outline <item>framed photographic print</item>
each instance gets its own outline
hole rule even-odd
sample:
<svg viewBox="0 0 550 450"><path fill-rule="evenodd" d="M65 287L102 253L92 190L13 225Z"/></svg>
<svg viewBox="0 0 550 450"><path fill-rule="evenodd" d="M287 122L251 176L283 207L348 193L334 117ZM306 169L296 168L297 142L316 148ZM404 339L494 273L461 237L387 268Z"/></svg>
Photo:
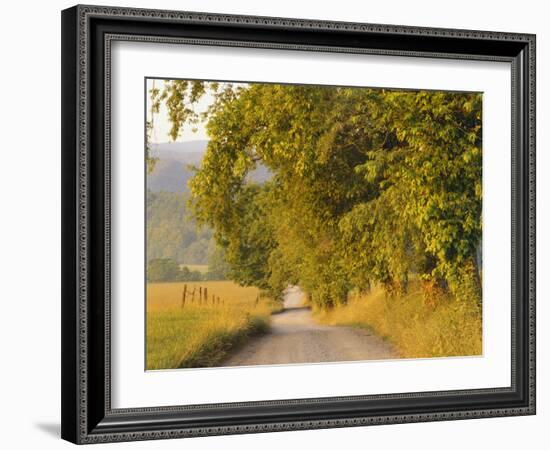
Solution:
<svg viewBox="0 0 550 450"><path fill-rule="evenodd" d="M535 414L535 35L89 6L76 6L62 12L62 225L62 437L76 444Z"/></svg>

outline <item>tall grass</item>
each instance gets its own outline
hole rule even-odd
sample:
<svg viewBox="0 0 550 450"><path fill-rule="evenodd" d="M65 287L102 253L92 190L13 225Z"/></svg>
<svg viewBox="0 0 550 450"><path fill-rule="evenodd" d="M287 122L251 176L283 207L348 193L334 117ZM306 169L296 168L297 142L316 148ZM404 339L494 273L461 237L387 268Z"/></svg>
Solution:
<svg viewBox="0 0 550 450"><path fill-rule="evenodd" d="M146 365L148 370L187 367L210 367L219 364L231 349L239 345L252 335L265 332L268 328L271 311L279 307L278 303L262 297L257 303L259 292L256 288L239 286L229 281L210 281L204 282L151 283L147 285L147 298ZM209 298L213 295L221 297L220 303L199 304L198 297L199 286L208 289ZM185 284L187 284L187 295L184 307L182 307L182 294ZM196 287L195 301L191 302L190 292Z"/></svg>
<svg viewBox="0 0 550 450"><path fill-rule="evenodd" d="M435 306L426 305L419 284L412 282L408 295L388 297L381 288L374 288L369 295L352 296L346 305L327 311L315 311L315 318L321 322L332 325L342 325L369 328L393 344L403 358L443 357L448 356L473 356L482 354L482 317L478 307L443 296Z"/></svg>

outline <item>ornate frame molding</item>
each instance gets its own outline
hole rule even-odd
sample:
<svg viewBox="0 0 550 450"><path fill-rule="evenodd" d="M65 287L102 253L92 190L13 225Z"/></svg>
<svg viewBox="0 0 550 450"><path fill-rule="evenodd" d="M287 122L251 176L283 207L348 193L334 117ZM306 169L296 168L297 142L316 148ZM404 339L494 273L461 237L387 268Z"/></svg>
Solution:
<svg viewBox="0 0 550 450"><path fill-rule="evenodd" d="M63 103L63 156L67 166L63 168L64 209L63 220L65 225L63 259L63 378L72 380L63 389L63 437L76 443L89 443L338 427L535 414L535 39L534 35L509 33L292 19L92 6L77 6L63 12L64 44L63 57L64 94ZM514 277L513 296L523 288L529 295L518 299L521 317L513 310L513 330L526 338L520 361L516 361L516 343L514 339L512 383L511 388L352 397L342 397L228 404L112 410L110 400L110 82L111 43L116 40L237 46L445 58L507 61L512 64L513 108L513 171L517 172L512 189L518 201L513 203L513 272L524 254L523 268L525 279L520 272ZM504 407L483 407L406 413L378 414L330 418L212 425L169 426L167 420L174 414L182 414L189 409L206 411L217 408L266 407L321 404L354 400L374 401L397 399L412 401L429 397L490 395L516 393L518 379L528 397ZM123 23L159 23L167 26L239 27L253 34L257 31L297 33L313 30L335 33L344 37L350 33L376 37L383 47L355 47L323 44L281 43L257 40L157 36L92 30L92 22L100 19ZM104 148L103 180L94 179L90 141L93 137L92 94L96 95L92 78L97 76L97 35L103 47L101 62L104 70L102 143ZM383 40L389 37L415 40L425 45L442 40L464 42L471 41L471 49L483 41L499 42L508 53L447 52L435 49L408 49L384 48ZM95 273L90 274L97 261L91 257L91 229L97 230L97 221L103 221L103 306L103 324L91 319ZM90 350L102 340L104 362L103 407L91 406L90 391L97 392L90 379L90 366L98 362L90 358ZM98 197L91 187L103 182L103 217L97 217L97 210L90 205ZM516 374L516 363L520 363L522 371ZM147 414L148 422L140 421Z"/></svg>

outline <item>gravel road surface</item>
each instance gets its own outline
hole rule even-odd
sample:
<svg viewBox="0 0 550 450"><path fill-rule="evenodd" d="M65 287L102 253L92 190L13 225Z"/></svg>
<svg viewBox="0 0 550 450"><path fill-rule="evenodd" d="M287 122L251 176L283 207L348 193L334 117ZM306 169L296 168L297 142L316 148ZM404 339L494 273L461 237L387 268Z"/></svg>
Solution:
<svg viewBox="0 0 550 450"><path fill-rule="evenodd" d="M284 311L280 313L272 315L270 333L252 340L226 360L221 366L242 366L276 364L373 360L398 358L397 353L391 345L369 331L348 327L331 326L318 324L313 320L310 309L301 306L302 293L298 287L288 288L285 294Z"/></svg>

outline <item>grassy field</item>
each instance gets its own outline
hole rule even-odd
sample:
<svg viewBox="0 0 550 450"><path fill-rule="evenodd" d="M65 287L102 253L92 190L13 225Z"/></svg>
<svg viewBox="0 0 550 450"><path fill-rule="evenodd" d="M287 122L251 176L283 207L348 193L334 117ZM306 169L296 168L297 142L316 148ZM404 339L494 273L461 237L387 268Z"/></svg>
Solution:
<svg viewBox="0 0 550 450"><path fill-rule="evenodd" d="M229 350L241 344L252 335L267 331L271 312L281 307L279 303L262 297L258 301L259 289L251 287L242 287L230 281L148 283L147 288L147 321L146 364L148 370L190 367L209 367L217 365L227 354ZM199 302L198 297L199 287L208 291L208 302ZM188 285L185 306L181 307L184 285ZM195 290L195 300L191 300L192 291ZM213 303L212 296L216 297Z"/></svg>
<svg viewBox="0 0 550 450"><path fill-rule="evenodd" d="M370 329L395 345L402 358L410 358L482 355L482 321L479 309L448 298L442 298L436 307L425 305L422 292L418 284L412 283L408 294L397 298L387 297L381 288L375 288L369 295L352 297L347 305L335 308L328 312L319 311L315 313L315 319L325 324L352 326Z"/></svg>

